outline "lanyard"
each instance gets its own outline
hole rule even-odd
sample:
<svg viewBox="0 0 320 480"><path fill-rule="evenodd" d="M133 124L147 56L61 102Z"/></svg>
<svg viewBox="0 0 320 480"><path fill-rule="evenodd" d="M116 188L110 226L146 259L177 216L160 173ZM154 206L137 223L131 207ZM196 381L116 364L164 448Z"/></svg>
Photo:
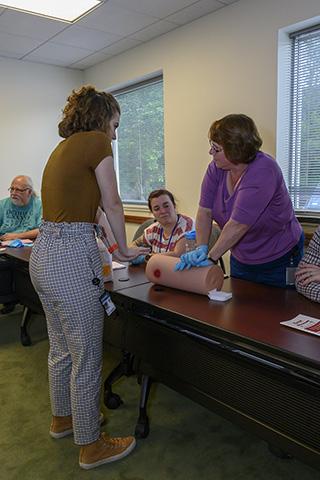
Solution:
<svg viewBox="0 0 320 480"><path fill-rule="evenodd" d="M167 252L169 249L172 239L174 233L179 222L180 217L179 213L177 216L177 220L171 232L171 234L168 242L166 248L165 252ZM163 233L163 227L161 227L160 234L159 251L159 253L161 253L161 249Z"/></svg>

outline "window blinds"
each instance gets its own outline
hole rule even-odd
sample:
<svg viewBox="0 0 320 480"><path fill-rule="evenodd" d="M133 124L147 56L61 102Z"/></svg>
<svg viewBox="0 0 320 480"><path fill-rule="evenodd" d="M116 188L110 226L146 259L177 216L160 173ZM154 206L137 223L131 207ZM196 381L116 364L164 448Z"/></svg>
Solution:
<svg viewBox="0 0 320 480"><path fill-rule="evenodd" d="M288 176L287 181L288 186L295 210L305 213L320 215L320 26L311 28L291 34L291 79L290 102L289 163L287 172Z"/></svg>

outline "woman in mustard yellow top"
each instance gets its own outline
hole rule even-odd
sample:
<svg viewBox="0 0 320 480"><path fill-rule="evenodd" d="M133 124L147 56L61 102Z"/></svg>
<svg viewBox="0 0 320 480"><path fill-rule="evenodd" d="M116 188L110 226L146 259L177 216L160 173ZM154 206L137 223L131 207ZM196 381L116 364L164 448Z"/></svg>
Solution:
<svg viewBox="0 0 320 480"><path fill-rule="evenodd" d="M100 202L107 215L122 257L128 261L147 250L139 248L127 248L123 210L118 191L112 156L111 140L116 138L116 130L119 124L120 108L116 100L111 94L96 91L93 86L85 86L71 94L63 111L63 118L59 125L59 135L64 138L53 151L45 167L43 175L41 192L43 208L43 223L32 251L30 263L30 272L33 284L40 298L46 315L50 347L48 359L51 408L53 416L49 434L54 438L60 438L73 433L75 443L81 446L79 462L82 468L89 469L124 457L135 447L134 437L112 438L100 433L99 399L101 386L103 321L104 317L103 298L104 290L101 262L95 236L98 229L94 221Z"/></svg>

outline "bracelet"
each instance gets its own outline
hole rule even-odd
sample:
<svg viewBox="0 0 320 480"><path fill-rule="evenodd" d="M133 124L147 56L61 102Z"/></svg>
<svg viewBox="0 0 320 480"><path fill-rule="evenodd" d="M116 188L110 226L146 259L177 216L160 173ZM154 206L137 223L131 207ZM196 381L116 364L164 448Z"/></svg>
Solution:
<svg viewBox="0 0 320 480"><path fill-rule="evenodd" d="M109 253L111 254L117 250L119 249L117 248L119 248L117 243L115 243L109 247L108 248Z"/></svg>

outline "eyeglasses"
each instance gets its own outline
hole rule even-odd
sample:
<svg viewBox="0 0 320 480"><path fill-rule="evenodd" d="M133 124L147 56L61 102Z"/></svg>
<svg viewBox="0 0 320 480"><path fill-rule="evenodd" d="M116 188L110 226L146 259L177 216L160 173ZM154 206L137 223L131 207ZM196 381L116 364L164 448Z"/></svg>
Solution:
<svg viewBox="0 0 320 480"><path fill-rule="evenodd" d="M8 190L10 193L14 192L14 191L18 193L22 193L26 191L26 190L30 190L30 187L29 187L22 189L15 187L9 187Z"/></svg>
<svg viewBox="0 0 320 480"><path fill-rule="evenodd" d="M211 140L209 142L210 146L210 150L211 149L213 154L215 154L219 153L223 151L223 148L222 147L217 145L216 143Z"/></svg>

